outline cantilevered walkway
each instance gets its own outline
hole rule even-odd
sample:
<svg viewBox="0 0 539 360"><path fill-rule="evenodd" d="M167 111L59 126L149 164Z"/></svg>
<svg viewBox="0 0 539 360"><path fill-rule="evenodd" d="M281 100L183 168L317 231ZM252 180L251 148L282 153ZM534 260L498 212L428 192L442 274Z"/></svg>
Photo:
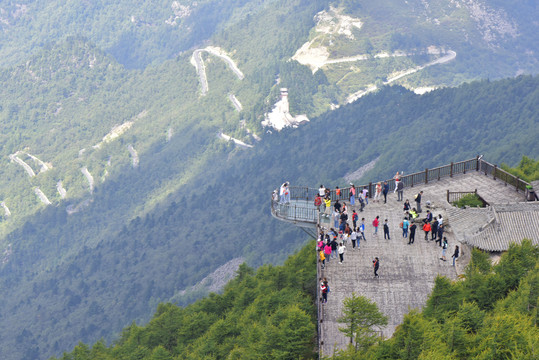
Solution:
<svg viewBox="0 0 539 360"><path fill-rule="evenodd" d="M383 196L379 203L373 203L371 198L363 212L358 212L359 218L365 217L367 241L360 244L360 250L354 250L348 242L343 264L339 264L337 259L331 259L324 269L318 268L319 278L327 277L331 289L327 303L319 306L319 343L321 355L327 356L333 354L335 350L345 348L349 341L338 329L340 325L336 320L341 316L343 300L353 292L374 300L382 312L389 317L389 324L379 332L386 338L391 336L406 314L412 309L419 309L423 307L434 285L435 277L439 274L454 280L469 260L471 248L461 243L470 237L464 233L458 235L454 228L481 230L481 217L477 217L477 223L453 226L451 215L452 207L447 200L471 192L476 192L489 204L519 204L526 206L526 183L503 172L493 165L479 159L472 159L467 161L453 164L404 177L404 200L409 199L411 204L415 206L414 195L423 190L423 218L428 209L436 215L441 213L447 226L445 234L449 243L446 262L441 261L441 248L432 241L424 241L424 232L418 227L413 245L407 245L408 240L403 238L399 224L403 218L403 202L399 202L392 190L388 195L387 205L383 203ZM272 215L306 228L316 229L316 225L327 229L334 226L311 205L317 189L302 189L305 199L293 190L290 205L282 205L272 201ZM391 239L385 241L381 225L377 236L373 236L372 220L380 215L381 224L388 218ZM456 244L464 250L455 268L450 261ZM374 278L372 264L373 257L380 257L379 278ZM348 204L347 188L342 190L343 200ZM305 210L298 210L300 203L308 204ZM390 187L394 189L394 182L390 179ZM431 204L430 209L425 205L428 200ZM352 209L348 209L350 221ZM539 239L535 238L534 242L539 245Z"/></svg>

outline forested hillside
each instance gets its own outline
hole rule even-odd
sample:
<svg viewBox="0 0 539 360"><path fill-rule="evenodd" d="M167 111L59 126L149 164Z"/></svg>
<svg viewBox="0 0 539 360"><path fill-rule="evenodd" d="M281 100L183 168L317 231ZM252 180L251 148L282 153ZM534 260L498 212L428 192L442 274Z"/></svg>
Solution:
<svg viewBox="0 0 539 360"><path fill-rule="evenodd" d="M410 172L483 153L487 160L515 165L523 154L538 158L538 78L529 75L493 82L493 78L538 73L536 8L529 1L511 5L501 1L384 1L375 6L365 1L246 0L230 1L217 0L156 2L123 0L112 4L101 2L0 2L0 80L0 304L0 348L5 359L44 358L73 347L77 341L112 340L130 321L147 322L159 302L170 301L184 305L206 294L209 286L194 286L213 272L223 282L244 259L251 267L280 262L306 241L304 234L269 217L268 194L283 181L310 186L343 184L346 175L371 162L375 167L358 180L376 180L400 170ZM278 99L282 86L288 89L291 115L305 114L312 120L307 125L278 132L260 125ZM409 90L454 85L486 76L490 79L419 96ZM314 52L323 55L317 70L307 60ZM231 136L245 146L223 141Z"/></svg>
<svg viewBox="0 0 539 360"><path fill-rule="evenodd" d="M317 287L316 270L316 253L312 250L315 245L313 241L288 258L282 266L263 265L255 271L244 264L240 266L236 277L226 285L222 295L212 293L206 298L184 308L171 304L159 304L156 312L148 324L142 327L135 324L125 328L116 344L108 348L102 341L91 347L81 344L70 354L64 354L63 359L99 358L104 359L172 359L233 358L272 359L313 358L315 353L316 331L316 315L315 300Z"/></svg>
<svg viewBox="0 0 539 360"><path fill-rule="evenodd" d="M252 269L245 266L240 267L237 277L226 286L223 295L212 294L208 297L184 308L180 308L171 304L160 304L151 321L143 327L132 324L124 329L119 340L109 347L101 341L92 345L80 344L70 353L65 353L60 360L107 359L199 359L203 358L228 359L302 359L315 358L316 315L313 296L317 286L314 244L310 243L298 253L290 257L282 267L262 266L254 275ZM452 282L440 276L421 314L415 310L408 314L391 339L380 342L369 348L359 352L352 348L336 355L335 359L504 359L512 356L521 359L535 359L539 339L537 306L539 286L539 249L526 240L521 245L512 246L496 265L491 265L489 255L475 249L463 281Z"/></svg>
<svg viewBox="0 0 539 360"><path fill-rule="evenodd" d="M211 270L233 258L243 256L252 265L282 261L290 251L302 244L305 235L272 219L269 213L269 193L283 181L316 187L320 181L331 186L343 183L342 176L379 156L375 168L363 178L371 181L390 176L397 170L413 171L483 154L490 161L517 162L519 146L533 157L538 157L537 131L538 78L520 77L515 79L492 82L484 81L419 96L400 87L391 87L312 121L299 131L294 129L267 135L254 149L242 150L216 143L210 146L212 167L192 177L177 191L171 192L166 202L147 214L129 221L120 227L122 214L116 214L111 204L138 200L130 194L143 194L149 180L166 176L170 159L182 153L184 144L173 141L156 146L152 157L135 169L128 165L123 168L124 177L103 183L95 192L91 202L84 211L68 216L64 207L48 207L7 238L12 243L24 238L24 246L16 246L16 252L2 269L2 315L6 338L13 334L11 348L19 352L31 345L34 350L58 352L78 339L89 343L101 337L108 338L131 320L144 321L160 301L173 298L182 303L190 299L178 295L181 290L200 280ZM506 121L514 125L500 131L489 123ZM88 234L103 234L101 240L92 237L86 241ZM481 116L472 111L477 105L483 109ZM40 322L34 322L36 314L33 309L39 309ZM56 254L69 250L60 262ZM153 174L145 181L139 174ZM26 259L35 264L33 268L26 266ZM216 141L209 137L201 137L210 143ZM34 273L41 263L44 270ZM393 151L389 144L401 146ZM481 105L485 98L492 103Z"/></svg>

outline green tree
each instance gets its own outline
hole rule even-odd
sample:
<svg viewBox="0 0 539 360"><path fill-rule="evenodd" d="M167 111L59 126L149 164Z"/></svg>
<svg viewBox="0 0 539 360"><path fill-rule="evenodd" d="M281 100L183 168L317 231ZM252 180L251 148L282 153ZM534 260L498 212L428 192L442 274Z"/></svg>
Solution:
<svg viewBox="0 0 539 360"><path fill-rule="evenodd" d="M344 307L343 314L338 320L339 323L344 323L346 327L339 327L340 331L350 338L350 342L356 350L365 350L375 343L378 336L377 331L374 329L388 324L388 317L382 314L379 310L375 302L353 293L351 297L345 299L343 303Z"/></svg>
<svg viewBox="0 0 539 360"><path fill-rule="evenodd" d="M514 167L510 167L507 165L502 163L501 167L505 170L522 179L529 182L539 180L539 160L535 160L524 155L521 160L518 165L519 166Z"/></svg>

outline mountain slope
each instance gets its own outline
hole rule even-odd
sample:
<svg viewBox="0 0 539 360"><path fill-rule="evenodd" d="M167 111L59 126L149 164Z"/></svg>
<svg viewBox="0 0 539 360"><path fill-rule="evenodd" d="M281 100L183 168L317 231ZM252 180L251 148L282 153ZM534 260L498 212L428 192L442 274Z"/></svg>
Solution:
<svg viewBox="0 0 539 360"><path fill-rule="evenodd" d="M301 244L304 235L292 227L285 227L268 217L267 195L284 180L313 186L342 184L345 175L379 159L364 179L373 180L393 174L395 169L412 171L483 153L489 161L515 163L522 153L537 157L537 78L526 77L441 90L420 97L400 87L383 88L389 80L408 87L454 84L486 74L493 77L515 74L520 69L536 73L532 31L537 25L520 23L534 11L527 2L506 10L503 19L513 19L519 35L498 38L493 49L485 42L468 10L439 10L448 22L466 23L469 40L450 33L458 25L437 25L422 13L425 3L388 1L376 8L364 2L291 1L197 2L200 13L176 20L174 35L159 30L165 5L123 1L114 5L96 3L86 9L72 2L60 5L69 16L61 19L52 7L12 22L0 51L13 51L18 40L22 52L4 58L18 65L1 69L0 108L0 216L0 285L1 347L8 359L20 357L24 349L38 349L42 357L58 353L80 340L90 342L102 337L109 339L132 319L148 320L158 302L169 299L185 304L204 294L205 289L190 288L224 264L245 258L250 265L281 261ZM364 23L352 28L353 40L336 28L317 40L336 58L357 56L369 51L367 59L322 66L317 72L291 59L301 46L321 34L321 18ZM288 88L291 114L308 114L311 124L270 134L260 124L280 95L280 87ZM368 93L350 106L345 99L368 86L382 87L380 93ZM433 45L438 49L449 42L447 54L406 54ZM200 71L190 61L199 53L209 88L203 92ZM400 77L408 68L413 70L451 54L455 50L456 57ZM221 138L237 138L254 148L241 149ZM126 9L135 9L135 22L124 28ZM54 32L42 27L46 16L58 20ZM123 34L123 55L111 50ZM178 13L187 14L192 2L181 2ZM504 9L505 4L489 2L489 9ZM515 63L525 47L532 52ZM178 52L196 44L199 51ZM21 42L22 30L33 41ZM420 44L401 34L415 34ZM214 19L215 26L205 27L206 19ZM33 10L46 5L30 1ZM170 37L186 46L175 48ZM519 42L527 38L529 49Z"/></svg>
<svg viewBox="0 0 539 360"><path fill-rule="evenodd" d="M202 279L207 273L231 259L243 255L251 265L282 261L287 254L302 243L303 235L291 226L285 226L270 217L267 203L272 189L285 179L294 184L316 187L320 181L328 186L342 185L345 174L378 157L378 162L365 178L371 181L390 176L398 169L408 172L482 154L490 161L511 163L517 160L516 144L533 157L539 156L539 149L534 141L537 137L538 78L521 77L497 82L479 82L457 88L436 91L421 97L399 87L391 87L316 119L302 129L290 130L266 136L254 149L242 150L209 144L218 140L211 136L203 138L212 165L195 174L146 216L123 222L118 211L133 208L125 199L137 200L130 194L143 194L152 182L169 173L169 159L183 152L183 142L174 140L158 145L141 158L141 164L136 170L125 164L121 176L103 184L84 211L67 216L63 207L47 209L7 238L14 243L15 252L2 270L2 327L3 339L15 353L26 347L38 347L43 354L56 353L79 340L90 341L109 336L134 319L145 321L158 301L174 298L181 301L180 291ZM513 124L503 130L489 126L496 122ZM40 266L26 267L29 260L36 264L43 263L43 271L35 272ZM18 346L14 341L24 330L27 335ZM64 257L47 262L54 253L65 253ZM24 248L15 244L16 239L25 239ZM39 309L40 322L34 322L36 314L32 309ZM103 235L96 238L87 236L94 233ZM481 114L473 109L480 104ZM122 207L110 205L120 203Z"/></svg>

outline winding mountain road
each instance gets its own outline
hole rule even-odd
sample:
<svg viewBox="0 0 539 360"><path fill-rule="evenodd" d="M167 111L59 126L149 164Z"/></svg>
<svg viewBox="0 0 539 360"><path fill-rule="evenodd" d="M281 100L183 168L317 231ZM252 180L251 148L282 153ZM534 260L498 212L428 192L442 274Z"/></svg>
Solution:
<svg viewBox="0 0 539 360"><path fill-rule="evenodd" d="M244 79L244 75L233 60L219 47L209 46L203 49L197 49L194 51L190 61L193 66L195 66L201 85L201 95L204 96L206 95L209 89L206 72L205 64L203 60L201 55L204 51L217 57L221 59L227 63L230 68L238 78L240 80Z"/></svg>
<svg viewBox="0 0 539 360"><path fill-rule="evenodd" d="M424 65L405 70L395 75L388 78L384 83L384 86L404 77L426 68L435 65L446 63L456 58L456 52L452 50L448 50L446 55L443 56ZM378 89L377 85L372 85L366 89L354 93L347 97L347 103L351 103L355 101L368 93L369 93Z"/></svg>

